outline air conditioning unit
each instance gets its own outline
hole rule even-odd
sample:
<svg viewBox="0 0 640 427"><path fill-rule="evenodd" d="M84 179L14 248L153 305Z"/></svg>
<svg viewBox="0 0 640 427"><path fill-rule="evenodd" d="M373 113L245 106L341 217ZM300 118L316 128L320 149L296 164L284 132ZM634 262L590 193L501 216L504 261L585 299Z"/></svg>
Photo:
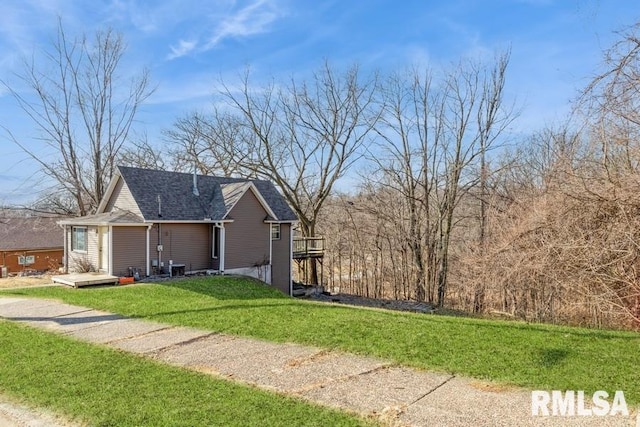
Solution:
<svg viewBox="0 0 640 427"><path fill-rule="evenodd" d="M8 276L8 268L5 266L0 266L0 278L7 278Z"/></svg>

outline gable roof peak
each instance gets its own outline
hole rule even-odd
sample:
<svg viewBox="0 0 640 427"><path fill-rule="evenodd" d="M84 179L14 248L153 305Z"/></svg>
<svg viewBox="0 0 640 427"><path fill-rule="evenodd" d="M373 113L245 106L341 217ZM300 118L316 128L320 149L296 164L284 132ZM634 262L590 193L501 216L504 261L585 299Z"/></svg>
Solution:
<svg viewBox="0 0 640 427"><path fill-rule="evenodd" d="M118 166L118 172L114 179L121 176L139 207L146 221L185 221L224 220L229 211L250 188L273 219L285 222L298 220L282 196L271 182L267 181L242 178L223 177L122 166ZM158 199L161 195L162 217L158 214Z"/></svg>

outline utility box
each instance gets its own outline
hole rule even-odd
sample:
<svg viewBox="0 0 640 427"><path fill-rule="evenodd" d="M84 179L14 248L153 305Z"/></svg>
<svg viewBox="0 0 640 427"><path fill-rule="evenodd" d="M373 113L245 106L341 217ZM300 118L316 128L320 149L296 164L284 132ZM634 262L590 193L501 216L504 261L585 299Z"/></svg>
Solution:
<svg viewBox="0 0 640 427"><path fill-rule="evenodd" d="M8 277L8 268L5 266L0 266L0 278L4 278Z"/></svg>

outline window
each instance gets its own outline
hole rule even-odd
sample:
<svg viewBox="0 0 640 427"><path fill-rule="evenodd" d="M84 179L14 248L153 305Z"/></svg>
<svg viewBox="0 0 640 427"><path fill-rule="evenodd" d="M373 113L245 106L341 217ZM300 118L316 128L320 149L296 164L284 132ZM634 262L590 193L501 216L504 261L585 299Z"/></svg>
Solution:
<svg viewBox="0 0 640 427"><path fill-rule="evenodd" d="M18 264L21 265L30 265L35 263L35 256L31 255L29 256L19 256L18 259Z"/></svg>
<svg viewBox="0 0 640 427"><path fill-rule="evenodd" d="M281 233L280 224L272 224L271 227L271 239L274 240L280 240Z"/></svg>
<svg viewBox="0 0 640 427"><path fill-rule="evenodd" d="M87 227L72 227L72 240L71 244L72 248L72 251L87 252Z"/></svg>

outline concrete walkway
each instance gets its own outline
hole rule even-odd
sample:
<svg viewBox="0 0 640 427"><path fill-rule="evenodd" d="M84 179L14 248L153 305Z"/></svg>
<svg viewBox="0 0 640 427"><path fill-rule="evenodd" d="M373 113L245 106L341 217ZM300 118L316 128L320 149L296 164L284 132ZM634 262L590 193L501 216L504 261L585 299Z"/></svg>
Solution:
<svg viewBox="0 0 640 427"><path fill-rule="evenodd" d="M145 321L48 300L20 298L0 298L0 317L76 338L80 340L109 346L174 365L296 396L321 404L376 416L390 425L441 426L636 426L636 412L629 416L583 417L531 417L531 391L510 388L452 375L427 372L398 366L382 360L294 344L280 344Z"/></svg>

